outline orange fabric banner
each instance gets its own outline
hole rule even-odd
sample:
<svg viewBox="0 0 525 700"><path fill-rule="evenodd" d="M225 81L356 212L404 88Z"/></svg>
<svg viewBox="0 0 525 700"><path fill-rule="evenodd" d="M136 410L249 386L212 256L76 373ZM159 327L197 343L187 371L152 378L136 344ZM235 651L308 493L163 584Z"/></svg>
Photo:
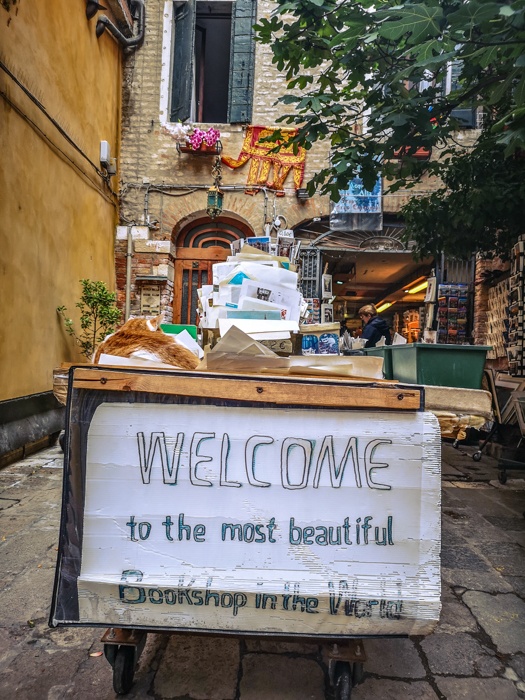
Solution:
<svg viewBox="0 0 525 700"><path fill-rule="evenodd" d="M297 129L280 129L284 140L273 142L261 142L262 139L271 135L279 129L256 126L248 126L241 151L237 159L222 155L221 161L230 168L235 169L245 165L251 158L247 182L248 186L260 186L275 190L283 190L285 181L289 173L293 168L293 182L296 189L300 188L303 180L305 167L306 151L303 147L299 147L298 152L294 153L292 145L286 145L287 141L297 134ZM256 194L258 190L247 189L246 194ZM278 152L270 152L278 145L282 145ZM284 191L277 194L284 197Z"/></svg>

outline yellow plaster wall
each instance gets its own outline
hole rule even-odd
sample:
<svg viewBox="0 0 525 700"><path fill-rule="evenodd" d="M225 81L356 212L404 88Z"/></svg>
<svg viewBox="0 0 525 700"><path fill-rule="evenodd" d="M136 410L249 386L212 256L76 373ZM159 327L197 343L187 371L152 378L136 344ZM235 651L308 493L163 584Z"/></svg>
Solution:
<svg viewBox="0 0 525 700"><path fill-rule="evenodd" d="M0 151L2 155L0 170L0 293L2 301L0 305L0 401L52 390L52 369L61 362L81 359L56 314L56 306L66 305L72 318L78 318L75 305L81 293L80 278L103 279L114 290L115 284L113 249L116 218L115 176L109 186L97 172L100 140L107 140L116 156L119 146L121 70L119 47L107 33L97 40L95 36L95 21L87 22L84 2L56 0L50 3L30 3L21 0L7 11L0 5ZM32 94L27 95L17 81ZM43 106L42 111L31 96Z"/></svg>

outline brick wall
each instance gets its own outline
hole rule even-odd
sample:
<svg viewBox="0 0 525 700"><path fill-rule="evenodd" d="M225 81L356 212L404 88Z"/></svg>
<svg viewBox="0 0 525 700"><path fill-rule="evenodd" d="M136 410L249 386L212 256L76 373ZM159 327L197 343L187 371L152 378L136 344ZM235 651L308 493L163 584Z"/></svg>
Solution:
<svg viewBox="0 0 525 700"><path fill-rule="evenodd" d="M207 189L212 183L213 157L199 157L178 152L174 138L163 125L165 120L169 77L165 59L169 46L172 29L169 23L170 3L150 0L146 3L146 32L144 45L125 60L124 68L123 116L120 165L121 194L120 198L121 224L147 228L148 240L173 242L179 230L191 220L205 215ZM329 198L317 196L304 202L296 199L291 172L285 184L285 196L276 199L273 193L250 196L244 193L249 164L234 171L223 165L224 213L246 225L257 235L262 234L265 215L271 217L274 211L284 216L289 227L329 213ZM285 108L274 104L280 90L284 89L285 81L271 64L271 48L257 44L252 123L267 126L276 125L276 120ZM133 228L133 249L131 287L131 313L140 313L140 286L135 283L136 276L151 275L159 265L167 265L173 270L174 248L168 254L151 249L145 253L141 247L142 240ZM224 155L238 157L244 137L244 128L238 125L215 125L220 129ZM118 292L119 303L124 306L125 297L127 241L122 230L115 243ZM326 163L328 148L324 144L307 153L305 182ZM162 300L167 320L171 312L173 285L171 280L161 286ZM272 2L258 1L259 16L269 16Z"/></svg>
<svg viewBox="0 0 525 700"><path fill-rule="evenodd" d="M143 46L124 60L123 114L120 168L120 208L122 225L147 226L149 241L174 242L177 234L184 224L205 215L207 189L212 183L211 169L214 158L179 153L172 135L163 124L166 120L170 79L170 48L173 29L171 22L172 3L159 0L149 0L146 4L146 32ZM273 193L250 196L244 193L249 164L234 171L223 165L224 215L238 220L258 235L263 234L263 223L275 213L285 216L289 228L329 213L329 198L317 196L303 202L296 199L291 172L285 184L285 196L276 199ZM285 90L285 80L271 62L271 48L257 43L252 124L267 126L276 125L277 118L291 108L276 103L277 96ZM151 274L160 265L167 265L173 271L174 252L139 252L135 240L132 260L131 313L138 313L140 302L135 277L141 274ZM238 125L215 125L220 129L224 155L238 157L244 137L244 128ZM384 212L396 212L414 195L423 194L434 188L437 183L425 180L419 187L406 192L402 191L384 198ZM329 153L326 141L307 152L305 182L326 165ZM116 238L116 262L120 304L125 299L126 241ZM171 313L173 286L171 281L162 285L162 296L167 315ZM258 0L259 18L268 17L273 7L271 0ZM460 137L469 140L476 135L471 133Z"/></svg>

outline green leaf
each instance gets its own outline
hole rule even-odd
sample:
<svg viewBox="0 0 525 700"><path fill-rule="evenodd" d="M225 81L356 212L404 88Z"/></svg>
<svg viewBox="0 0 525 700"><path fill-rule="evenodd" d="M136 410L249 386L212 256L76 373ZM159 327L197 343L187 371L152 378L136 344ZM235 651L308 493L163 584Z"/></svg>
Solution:
<svg viewBox="0 0 525 700"><path fill-rule="evenodd" d="M439 20L443 17L442 9L438 6L416 5L407 5L401 7L377 12L378 17L387 16L386 20L379 28L378 32L384 38L396 41L405 35L410 34L409 44L416 44L424 40L429 37L437 37L440 32ZM394 13L400 17L397 19L389 19L387 13Z"/></svg>
<svg viewBox="0 0 525 700"><path fill-rule="evenodd" d="M513 92L515 102L518 107L525 105L525 75L523 75L514 89Z"/></svg>
<svg viewBox="0 0 525 700"><path fill-rule="evenodd" d="M490 20L500 14L500 5L492 2L482 3L475 2L474 0L469 0L469 2L463 2L459 10L449 14L447 19L452 25L456 24L461 27L466 28L471 28L486 21Z"/></svg>

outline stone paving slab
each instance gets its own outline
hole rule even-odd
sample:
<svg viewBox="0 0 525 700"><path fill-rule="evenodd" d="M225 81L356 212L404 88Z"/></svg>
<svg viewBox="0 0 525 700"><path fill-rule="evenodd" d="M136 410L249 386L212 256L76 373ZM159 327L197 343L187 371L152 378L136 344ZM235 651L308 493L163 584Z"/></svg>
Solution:
<svg viewBox="0 0 525 700"><path fill-rule="evenodd" d="M436 680L437 686L445 698L452 700L516 700L522 697L519 693L514 683L508 680L501 678L480 679L478 678L458 679L454 678L438 678Z"/></svg>
<svg viewBox="0 0 525 700"><path fill-rule="evenodd" d="M477 632L477 622L465 604L450 590L448 586L442 586L442 609L439 622L435 630L435 634L443 633L470 632Z"/></svg>
<svg viewBox="0 0 525 700"><path fill-rule="evenodd" d="M497 571L504 575L515 576L525 576L525 558L522 547L517 544L509 542L504 543L500 542L496 543L490 542L478 544L478 549L481 553L492 565Z"/></svg>
<svg viewBox="0 0 525 700"><path fill-rule="evenodd" d="M467 569L451 569L443 567L441 571L442 579L452 586L459 586L466 589L481 590L489 593L510 592L514 591L512 585L501 576L498 572L491 570L487 572L472 571Z"/></svg>
<svg viewBox="0 0 525 700"><path fill-rule="evenodd" d="M461 676L467 676L478 675L491 676L504 671L504 665L494 657L494 652L483 645L474 637L465 633L455 634L433 634L421 641L421 647L428 661L430 669L434 674Z"/></svg>
<svg viewBox="0 0 525 700"><path fill-rule="evenodd" d="M485 631L490 637L499 652L507 654L520 652L525 653L525 602L513 594L497 595L493 596L483 592L475 591L468 591L463 596L464 601Z"/></svg>
<svg viewBox="0 0 525 700"><path fill-rule="evenodd" d="M505 576L505 580L509 583L513 590L520 598L525 599L525 577L521 577Z"/></svg>
<svg viewBox="0 0 525 700"><path fill-rule="evenodd" d="M420 679L425 678L426 672L415 645L414 640L401 638L399 639L374 639L366 640L364 644L367 659L366 664L366 672L375 675L408 679Z"/></svg>
<svg viewBox="0 0 525 700"><path fill-rule="evenodd" d="M410 683L394 680L366 679L364 683L356 687L352 691L352 700L437 700L439 696L428 682L418 681Z"/></svg>
<svg viewBox="0 0 525 700"><path fill-rule="evenodd" d="M275 697L281 700L325 700L325 677L319 663L313 660L301 658L290 658L281 655L249 654L243 658L242 669L242 676L240 684L240 697L244 700L268 700Z"/></svg>
<svg viewBox="0 0 525 700"><path fill-rule="evenodd" d="M441 553L442 566L446 568L455 570L462 569L479 572L486 572L490 571L490 566L486 561L470 548L466 546L443 546Z"/></svg>
<svg viewBox="0 0 525 700"><path fill-rule="evenodd" d="M205 637L186 635L170 635L163 657L163 661L155 677L154 684L154 692L166 698L190 697L194 700L234 700L236 693L238 670L240 659L239 639L230 638Z"/></svg>

